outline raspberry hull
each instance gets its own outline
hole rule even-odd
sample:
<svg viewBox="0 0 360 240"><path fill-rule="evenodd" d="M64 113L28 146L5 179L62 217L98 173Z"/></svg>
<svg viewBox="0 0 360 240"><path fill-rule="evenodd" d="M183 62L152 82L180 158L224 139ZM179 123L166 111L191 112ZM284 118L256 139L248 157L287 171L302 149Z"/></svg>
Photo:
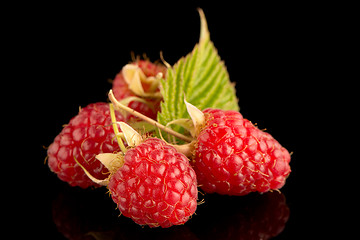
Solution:
<svg viewBox="0 0 360 240"><path fill-rule="evenodd" d="M66 125L48 149L48 167L62 180L69 183L72 186L78 186L82 188L86 188L90 186L98 186L94 182L89 179L81 168L76 162L74 158L95 177L102 179L106 178L108 172L100 162L95 159L95 156L100 153L109 153L120 150L116 141L113 141L114 135L112 128L109 107L107 103L95 103L89 105L81 110L78 115L71 119L68 125ZM117 120L123 120L123 118L118 112L116 115Z"/></svg>
<svg viewBox="0 0 360 240"><path fill-rule="evenodd" d="M137 223L141 225L148 225L151 227L156 227L160 226L166 228L175 225L184 224L195 211L197 206L197 182L195 173L186 157L160 139L151 138L146 140L135 148L128 150L124 158L124 165L115 173L111 177L108 186L114 201L123 215L132 219Z"/></svg>
<svg viewBox="0 0 360 240"><path fill-rule="evenodd" d="M290 172L290 155L287 150L280 145L270 134L262 131L257 128L249 121L243 118L240 113L233 111L226 111L215 109L208 109L204 111L206 119L206 125L197 138L197 142L195 158L193 162L194 169L197 174L199 184L205 192L232 195L245 195L253 191L266 192L272 189L280 189L285 183L285 181Z"/></svg>

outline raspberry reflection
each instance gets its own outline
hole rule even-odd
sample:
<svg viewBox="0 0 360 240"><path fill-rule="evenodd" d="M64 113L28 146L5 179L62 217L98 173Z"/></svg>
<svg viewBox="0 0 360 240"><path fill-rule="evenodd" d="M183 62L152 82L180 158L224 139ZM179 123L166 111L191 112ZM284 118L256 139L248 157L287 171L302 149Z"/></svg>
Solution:
<svg viewBox="0 0 360 240"><path fill-rule="evenodd" d="M219 239L223 240L230 239L246 240L265 239L270 239L277 236L283 232L290 215L290 211L287 205L284 194L277 192L269 192L264 194L254 193L242 197L228 196L224 196L216 194L207 194L204 198L206 202L199 206L195 216L184 225L180 226L175 226L166 229L142 227L132 222L132 220L122 216L118 216L118 210L115 209L115 205L105 193L105 189L87 190L76 188L66 187L53 202L52 214L54 223L57 229L62 235L68 239L98 239L100 240L131 239Z"/></svg>
<svg viewBox="0 0 360 240"><path fill-rule="evenodd" d="M214 195L210 195L206 196L204 209L197 211L196 221L200 223L201 228L194 225L193 232L196 232L200 239L220 239L224 240L228 239L251 240L270 239L280 234L284 229L290 215L290 211L286 203L286 198L282 193L276 192L269 192L264 194L253 193L247 196L241 197Z"/></svg>

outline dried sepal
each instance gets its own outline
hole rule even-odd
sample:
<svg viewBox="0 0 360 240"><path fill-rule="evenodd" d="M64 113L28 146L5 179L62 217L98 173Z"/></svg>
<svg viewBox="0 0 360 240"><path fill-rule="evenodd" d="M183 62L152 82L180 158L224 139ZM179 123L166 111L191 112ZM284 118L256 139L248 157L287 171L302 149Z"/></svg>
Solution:
<svg viewBox="0 0 360 240"><path fill-rule="evenodd" d="M96 154L96 159L100 161L106 168L111 174L116 172L118 169L122 167L124 163L124 159L122 154L120 153L114 154L116 153L102 153L97 155ZM104 179L98 179L91 175L84 166L79 163L75 157L74 158L75 162L82 168L84 172L93 182L102 186L107 186L109 182L110 178L110 176Z"/></svg>
<svg viewBox="0 0 360 240"><path fill-rule="evenodd" d="M109 178L102 179L98 179L92 176L83 165L80 164L74 156L74 158L75 162L82 168L84 172L89 178L91 180L95 183L100 185L103 186L107 186L109 182Z"/></svg>
<svg viewBox="0 0 360 240"><path fill-rule="evenodd" d="M127 142L128 146L133 147L134 147L140 144L143 140L140 134L130 126L124 122L117 122L118 123L121 129Z"/></svg>
<svg viewBox="0 0 360 240"><path fill-rule="evenodd" d="M138 66L132 64L128 64L123 67L122 72L125 80L128 85L129 89L139 96L143 96L144 94L145 93L141 83L141 78L146 78L145 74L142 71Z"/></svg>
<svg viewBox="0 0 360 240"><path fill-rule="evenodd" d="M190 116L194 126L195 130L195 136L200 132L202 128L205 124L205 116L203 112L199 109L193 105L186 101L186 99L184 99L185 104L188 112Z"/></svg>
<svg viewBox="0 0 360 240"><path fill-rule="evenodd" d="M160 79L163 77L162 74L157 74L156 77L150 76L152 77L147 77L139 66L132 64L128 64L123 67L122 72L125 80L128 85L129 89L138 96L142 97L157 98L162 98L161 94L157 90L159 86L160 82ZM149 89L145 92L142 82L143 83L150 85Z"/></svg>
<svg viewBox="0 0 360 240"><path fill-rule="evenodd" d="M111 173L115 172L124 164L123 155L119 153L115 154L116 153L102 153L97 155L96 154L96 159L100 161Z"/></svg>

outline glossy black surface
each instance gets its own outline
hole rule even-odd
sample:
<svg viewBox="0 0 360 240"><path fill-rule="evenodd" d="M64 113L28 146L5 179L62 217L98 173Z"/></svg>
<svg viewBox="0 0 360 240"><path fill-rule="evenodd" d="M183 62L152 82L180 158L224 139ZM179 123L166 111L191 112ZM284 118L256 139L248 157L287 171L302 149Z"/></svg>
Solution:
<svg viewBox="0 0 360 240"><path fill-rule="evenodd" d="M262 194L264 195L253 194L246 197L233 197L213 195L209 196L201 197L206 202L198 206L198 210L195 216L184 225L165 229L159 229L141 228L125 217L118 217L119 212L113 209L115 206L100 189L91 191L64 187L58 194L53 201L51 205L51 215L53 223L60 234L70 239L85 239L89 236L96 236L100 239L142 239L147 237L158 239L231 239L237 238L242 239L268 239L282 234L289 219L290 212L284 195L277 192Z"/></svg>
<svg viewBox="0 0 360 240"><path fill-rule="evenodd" d="M104 239L267 239L271 236L276 239L316 239L335 230L327 226L319 226L323 221L336 219L332 208L324 208L330 198L324 178L319 177L319 172L324 172L326 167L321 163L328 161L323 154L329 149L318 146L318 140L323 134L316 126L321 124L317 116L324 111L323 101L314 101L324 80L312 72L322 54L319 37L322 31L316 14L310 10L305 11L292 7L284 11L276 7L270 8L263 6L254 7L206 5L192 3L188 6L183 5L166 9L151 7L98 8L94 5L90 9L61 7L46 11L35 10L22 19L17 31L28 39L19 43L22 72L17 74L23 84L18 93L23 95L22 104L32 111L24 123L29 130L19 135L26 139L31 147L31 156L21 154L21 165L20 184L13 185L9 193L16 210L11 225L16 229L11 231L15 237L24 235L42 239L89 239L93 236ZM203 196L205 202L199 206L195 216L185 225L168 229L151 229L138 227L131 220L119 215L115 205L106 193L106 189L86 190L70 187L56 178L44 163L47 151L42 146L48 146L72 116L76 115L79 107L94 102L107 100L106 93L112 87L109 82L131 58L130 51L138 55L145 53L152 60L158 60L160 50L164 53L164 58L171 64L191 51L198 39L199 33L199 18L196 9L199 5L203 8L207 19L212 39L227 67L232 81L236 83L237 93L242 114L261 128L265 128L285 147L293 153L291 163L292 172L280 194L276 192L261 195L256 193L243 197L208 195Z"/></svg>

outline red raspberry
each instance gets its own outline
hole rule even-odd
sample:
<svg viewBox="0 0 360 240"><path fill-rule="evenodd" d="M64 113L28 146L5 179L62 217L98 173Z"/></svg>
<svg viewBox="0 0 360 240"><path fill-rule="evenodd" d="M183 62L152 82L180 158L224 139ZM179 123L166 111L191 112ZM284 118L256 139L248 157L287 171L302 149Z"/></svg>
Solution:
<svg viewBox="0 0 360 240"><path fill-rule="evenodd" d="M106 175L107 171L100 162L95 159L95 156L100 153L110 153L119 150L117 142L113 141L114 135L111 122L109 107L107 103L94 103L82 108L78 115L71 119L68 125L66 125L48 149L48 164L50 169L57 174L60 179L68 183L72 186L79 186L82 188L86 188L90 186L98 186L94 182L89 179L79 165L75 162L74 157L82 165L86 167L91 174L99 179L103 179ZM118 113L115 114L118 121L123 120L123 117Z"/></svg>
<svg viewBox="0 0 360 240"><path fill-rule="evenodd" d="M114 201L123 215L132 219L137 223L141 225L148 225L151 227L156 227L160 226L166 228L175 225L184 224L195 211L197 207L197 182L195 172L192 168L186 156L180 153L174 148L165 143L164 141L156 138L149 138L134 148L127 151L124 158L124 165L117 170L110 178L108 187Z"/></svg>
<svg viewBox="0 0 360 240"><path fill-rule="evenodd" d="M270 134L262 131L257 128L249 121L243 118L239 112L214 109L207 109L203 111L205 115L205 126L198 135L197 141L195 158L193 162L195 170L197 174L199 184L204 191L210 193L216 192L220 194L237 195L244 195L254 191L262 192L266 192L272 189L280 189L285 183L285 181L290 172L290 155L287 150L280 145Z"/></svg>
<svg viewBox="0 0 360 240"><path fill-rule="evenodd" d="M131 101L127 106L153 119L157 119L157 114L160 110L160 99L147 99L149 104L137 101ZM120 101L126 98L136 96L136 94L132 92L129 88L127 83L124 78L122 70L116 76L113 82L112 90L117 100ZM152 63L147 60L140 60L131 64L139 66L141 70L142 70L146 77L155 77L158 73L162 73L164 77L167 70L165 66ZM143 83L142 85L146 93L149 87L149 84ZM159 91L159 89L156 90Z"/></svg>

